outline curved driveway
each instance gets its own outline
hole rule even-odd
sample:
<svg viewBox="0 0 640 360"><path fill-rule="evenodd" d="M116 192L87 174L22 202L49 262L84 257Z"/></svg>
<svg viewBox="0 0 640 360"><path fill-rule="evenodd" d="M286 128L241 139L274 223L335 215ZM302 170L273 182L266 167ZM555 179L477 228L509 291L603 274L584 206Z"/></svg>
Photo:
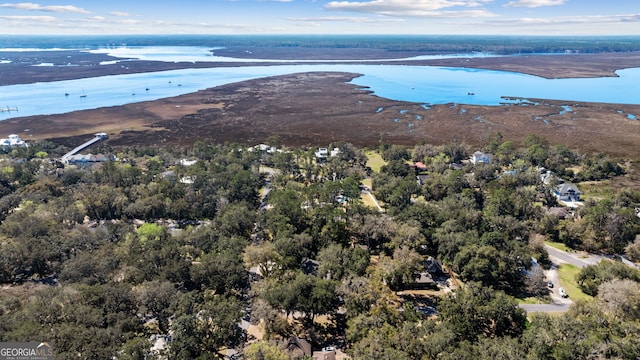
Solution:
<svg viewBox="0 0 640 360"><path fill-rule="evenodd" d="M552 300L552 304L522 304L519 306L527 312L544 312L548 313L557 312L567 312L572 303L570 299L563 298L559 295L558 290L561 285L557 273L557 265L564 263L571 264L579 268L583 268L589 265L594 265L601 261L604 257L596 255L581 253L571 253L560 250L545 244L545 247L553 264L552 268L545 272L546 277L553 282L554 286L550 294Z"/></svg>

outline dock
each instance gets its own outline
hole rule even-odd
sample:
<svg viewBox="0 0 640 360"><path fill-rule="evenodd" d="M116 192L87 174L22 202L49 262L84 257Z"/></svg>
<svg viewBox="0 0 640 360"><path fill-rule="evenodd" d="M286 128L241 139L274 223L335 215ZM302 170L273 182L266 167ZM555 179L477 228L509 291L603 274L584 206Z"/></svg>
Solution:
<svg viewBox="0 0 640 360"><path fill-rule="evenodd" d="M9 112L18 112L18 108L16 107L6 107L4 108L0 108L0 113Z"/></svg>
<svg viewBox="0 0 640 360"><path fill-rule="evenodd" d="M108 135L105 133L97 133L94 138L76 147L61 157L61 162L66 164L67 163L69 158L81 151L97 143L107 139Z"/></svg>

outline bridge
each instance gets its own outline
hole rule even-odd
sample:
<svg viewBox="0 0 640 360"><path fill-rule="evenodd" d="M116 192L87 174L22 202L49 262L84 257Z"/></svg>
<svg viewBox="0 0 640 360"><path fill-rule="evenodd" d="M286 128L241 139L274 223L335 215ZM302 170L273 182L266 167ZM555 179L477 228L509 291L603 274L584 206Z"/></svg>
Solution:
<svg viewBox="0 0 640 360"><path fill-rule="evenodd" d="M97 133L94 138L76 147L64 155L62 156L61 160L63 163L67 163L69 159L70 158L74 155L83 150L99 142L107 139L109 134L105 133Z"/></svg>

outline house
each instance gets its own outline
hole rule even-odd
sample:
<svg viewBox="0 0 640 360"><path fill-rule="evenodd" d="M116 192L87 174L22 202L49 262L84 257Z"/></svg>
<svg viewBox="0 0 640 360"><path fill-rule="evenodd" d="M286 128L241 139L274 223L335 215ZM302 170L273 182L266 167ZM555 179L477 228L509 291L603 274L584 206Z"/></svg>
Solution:
<svg viewBox="0 0 640 360"><path fill-rule="evenodd" d="M312 359L315 360L336 360L336 352L334 348L332 347L327 347L322 349L322 351L314 351L312 355Z"/></svg>
<svg viewBox="0 0 640 360"><path fill-rule="evenodd" d="M282 152L282 150L278 149L275 147L265 144L259 144L250 149L249 147L248 151L254 151L254 150L265 153L272 154L276 153L277 152Z"/></svg>
<svg viewBox="0 0 640 360"><path fill-rule="evenodd" d="M185 176L181 178L180 178L179 182L183 184L194 184L196 178L193 176Z"/></svg>
<svg viewBox="0 0 640 360"><path fill-rule="evenodd" d="M165 171L160 174L162 179L172 179L177 177L176 172L172 170L167 170L169 171Z"/></svg>
<svg viewBox="0 0 640 360"><path fill-rule="evenodd" d="M149 339L153 345L150 349L151 353L158 355L162 353L169 347L172 340L171 335L163 334L161 335L152 335Z"/></svg>
<svg viewBox="0 0 640 360"><path fill-rule="evenodd" d="M432 257L428 257L423 263L423 268L421 272L416 276L414 283L409 284L408 288L417 289L437 289L438 287L437 283L434 278L441 277L444 273L442 267L439 261Z"/></svg>
<svg viewBox="0 0 640 360"><path fill-rule="evenodd" d="M412 289L420 289L422 290L427 289L437 289L437 284L430 273L424 269L421 273L419 273L415 280L413 284L408 284L407 288Z"/></svg>
<svg viewBox="0 0 640 360"><path fill-rule="evenodd" d="M333 148L330 152L328 148L319 148L315 153L316 159L317 161L321 161L325 160L329 157L336 157L341 152L339 148Z"/></svg>
<svg viewBox="0 0 640 360"><path fill-rule="evenodd" d="M442 265L438 260L431 256L430 256L424 261L424 265L427 272L433 276L440 276L446 274L443 270Z"/></svg>
<svg viewBox="0 0 640 360"><path fill-rule="evenodd" d="M312 347L310 343L304 339L296 337L291 337L288 342L286 348L291 358L308 358L309 356L314 360L336 360L336 351L334 347L325 347L320 351L312 351Z"/></svg>
<svg viewBox="0 0 640 360"><path fill-rule="evenodd" d="M573 218L573 214L566 209L562 207L550 207L547 211L548 214L557 217L557 218L562 220L569 219Z"/></svg>
<svg viewBox="0 0 640 360"><path fill-rule="evenodd" d="M294 358L299 358L307 356L311 356L312 352L312 348L310 343L304 339L296 337L291 337L288 342L287 347L288 352L292 355L297 356Z"/></svg>
<svg viewBox="0 0 640 360"><path fill-rule="evenodd" d="M27 145L19 136L15 134L11 134L8 138L4 138L0 139L0 146L7 147L27 147Z"/></svg>
<svg viewBox="0 0 640 360"><path fill-rule="evenodd" d="M570 183L564 183L556 186L553 190L554 194L559 201L572 202L579 202L581 193L576 186Z"/></svg>
<svg viewBox="0 0 640 360"><path fill-rule="evenodd" d="M414 168L418 171L426 171L427 169L427 165L422 162L418 161L419 162L415 162L412 166Z"/></svg>
<svg viewBox="0 0 640 360"><path fill-rule="evenodd" d="M470 162L474 164L474 165L482 163L489 164L491 161L492 155L487 153L479 152L481 151L477 151L472 154L472 155L470 159Z"/></svg>
<svg viewBox="0 0 640 360"><path fill-rule="evenodd" d="M113 156L109 156L102 154L84 154L86 155L80 154L76 154L68 157L66 159L67 164L73 164L79 166L85 166L93 164L98 163L109 161L113 161L114 160Z"/></svg>
<svg viewBox="0 0 640 360"><path fill-rule="evenodd" d="M318 160L327 158L329 153L327 148L319 148L318 151L315 152L316 159Z"/></svg>
<svg viewBox="0 0 640 360"><path fill-rule="evenodd" d="M308 258L303 258L301 262L301 267L302 271L306 274L313 275L317 276L320 263L318 261ZM330 279L330 274L328 274L328 275Z"/></svg>
<svg viewBox="0 0 640 360"><path fill-rule="evenodd" d="M540 179L543 184L550 184L554 177L554 176L552 172L547 170L539 175Z"/></svg>
<svg viewBox="0 0 640 360"><path fill-rule="evenodd" d="M416 178L418 186L423 186L426 182L427 178L428 180L428 175L420 174L422 175L417 175Z"/></svg>
<svg viewBox="0 0 640 360"><path fill-rule="evenodd" d="M197 160L181 159L178 162L179 165L187 167L190 166L195 165L193 164L197 163Z"/></svg>

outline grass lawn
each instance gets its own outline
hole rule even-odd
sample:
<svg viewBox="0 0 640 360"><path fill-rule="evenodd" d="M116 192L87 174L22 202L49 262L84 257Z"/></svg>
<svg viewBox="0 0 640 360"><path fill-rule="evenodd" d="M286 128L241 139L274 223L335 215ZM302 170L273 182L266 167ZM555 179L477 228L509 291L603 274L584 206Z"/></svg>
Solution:
<svg viewBox="0 0 640 360"><path fill-rule="evenodd" d="M380 154L374 151L370 150L365 153L368 159L368 160L366 165L371 168L374 172L380 172L381 167L387 163L382 159L382 158Z"/></svg>
<svg viewBox="0 0 640 360"><path fill-rule="evenodd" d="M516 300L518 303L519 304L547 304L549 303L548 299L546 302L544 299L542 299L535 297L528 297L524 298L516 298Z"/></svg>
<svg viewBox="0 0 640 360"><path fill-rule="evenodd" d="M576 279L576 275L579 273L580 269L576 266L569 264L561 264L558 269L558 273L560 280L561 285L569 296L569 298L575 301L582 299L588 300L592 300L592 297L582 292L578 286Z"/></svg>
<svg viewBox="0 0 640 360"><path fill-rule="evenodd" d="M360 197L364 204L365 205L369 207L373 208L377 210L378 209L376 205L368 194L361 194Z"/></svg>
<svg viewBox="0 0 640 360"><path fill-rule="evenodd" d="M545 244L555 248L562 251L569 252L571 252L574 251L563 243L549 241L545 241Z"/></svg>

